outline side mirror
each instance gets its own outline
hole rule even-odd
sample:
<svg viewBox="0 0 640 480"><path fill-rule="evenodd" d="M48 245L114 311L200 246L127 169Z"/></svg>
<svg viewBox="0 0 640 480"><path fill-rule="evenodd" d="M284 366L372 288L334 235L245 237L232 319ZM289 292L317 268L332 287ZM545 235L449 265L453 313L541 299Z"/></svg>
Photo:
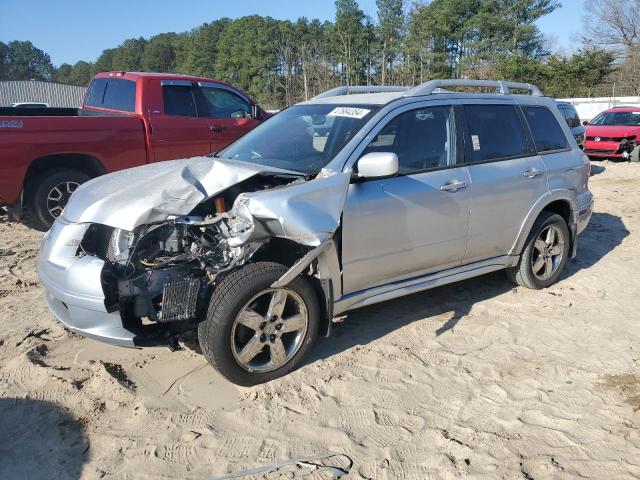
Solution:
<svg viewBox="0 0 640 480"><path fill-rule="evenodd" d="M399 170L399 164L397 154L390 152L373 152L365 155L359 159L357 163L358 177L361 178L380 178L391 177L397 174Z"/></svg>
<svg viewBox="0 0 640 480"><path fill-rule="evenodd" d="M582 125L586 126L589 125L589 121L585 120L582 122Z"/></svg>
<svg viewBox="0 0 640 480"><path fill-rule="evenodd" d="M260 120L263 118L263 111L258 105L254 104L252 105L251 106L251 117L255 119Z"/></svg>

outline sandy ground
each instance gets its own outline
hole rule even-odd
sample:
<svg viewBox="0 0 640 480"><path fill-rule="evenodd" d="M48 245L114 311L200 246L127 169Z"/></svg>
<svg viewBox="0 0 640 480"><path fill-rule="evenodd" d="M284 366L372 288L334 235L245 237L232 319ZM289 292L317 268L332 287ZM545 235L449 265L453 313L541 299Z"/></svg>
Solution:
<svg viewBox="0 0 640 480"><path fill-rule="evenodd" d="M221 379L193 349L172 353L166 348L135 350L106 346L65 331L48 312L34 271L40 234L22 225L0 222L0 479L45 478L199 479L294 458L318 459L329 453L346 454L354 463L348 478L399 479L497 478L506 479L640 478L640 165L596 163L590 185L598 201L590 227L580 239L578 258L570 263L562 281L548 290L536 292L510 286L501 272L353 312L335 328L333 338L321 341L307 365L283 379L256 388L238 388ZM332 478L327 473L286 467L265 478ZM345 457L327 460L345 467Z"/></svg>

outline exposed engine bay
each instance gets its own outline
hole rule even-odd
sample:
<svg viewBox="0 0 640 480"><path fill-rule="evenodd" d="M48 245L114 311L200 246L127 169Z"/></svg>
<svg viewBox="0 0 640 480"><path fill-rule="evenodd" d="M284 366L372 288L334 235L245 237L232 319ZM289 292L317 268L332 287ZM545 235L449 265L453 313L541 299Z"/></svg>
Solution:
<svg viewBox="0 0 640 480"><path fill-rule="evenodd" d="M162 324L194 320L206 306L212 290L219 276L243 265L273 236L265 226L250 215L241 202L233 203L241 193L273 189L304 181L300 176L280 174L276 175L260 174L233 186L196 206L189 215L170 218L164 221L140 226L132 232L95 223L90 226L78 248L77 256L93 255L105 261L102 277L102 285L105 296L105 305L108 311L120 311L124 320L131 322L127 327L134 328L144 322Z"/></svg>

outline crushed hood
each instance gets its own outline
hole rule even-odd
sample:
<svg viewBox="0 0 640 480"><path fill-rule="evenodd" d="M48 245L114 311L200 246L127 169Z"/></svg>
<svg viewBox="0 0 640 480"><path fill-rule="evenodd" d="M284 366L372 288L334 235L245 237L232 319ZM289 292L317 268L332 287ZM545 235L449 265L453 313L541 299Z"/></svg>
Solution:
<svg viewBox="0 0 640 480"><path fill-rule="evenodd" d="M94 179L82 185L72 196L63 213L64 218L74 223L98 223L130 231L141 225L165 220L170 216L186 215L202 201L234 185L260 173L270 172L277 173L294 173L289 171L248 163L204 157L156 163L120 171Z"/></svg>
<svg viewBox="0 0 640 480"><path fill-rule="evenodd" d="M151 164L114 173L97 178L79 187L72 196L63 213L66 220L76 223L97 223L130 231L141 225L164 221L169 217L188 215L198 204L236 184L258 174L296 174L294 172L249 163L204 157ZM340 224L342 212L350 181L350 173L324 172L314 179L304 182L296 182L283 187L240 194L230 214L237 215L241 209L243 219L250 222L261 221L272 236L287 238L307 246L317 246L333 234Z"/></svg>

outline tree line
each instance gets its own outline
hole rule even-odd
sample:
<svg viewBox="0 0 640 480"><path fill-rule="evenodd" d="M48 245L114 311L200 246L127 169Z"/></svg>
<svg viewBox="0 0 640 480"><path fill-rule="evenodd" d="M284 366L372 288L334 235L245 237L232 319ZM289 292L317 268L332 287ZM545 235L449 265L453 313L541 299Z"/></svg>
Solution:
<svg viewBox="0 0 640 480"><path fill-rule="evenodd" d="M375 18L366 15L355 0L335 0L335 17L332 22L303 18L293 22L254 15L236 19L222 18L182 33L164 33L148 38L130 38L115 48L105 49L95 62L80 61L73 65L65 63L55 68L47 54L28 42L15 41L0 45L0 79L41 79L85 86L95 73L114 70L176 72L220 79L238 86L266 107L277 108L303 100L337 85L413 85L436 78L497 78L535 83L548 95L558 97L592 96L608 93L613 83L618 82L618 92L640 93L638 41L640 37L640 24L636 25L633 14L640 5L640 0L587 0L588 12L596 12L584 21L585 36L577 41L579 48L569 55L554 51L535 23L561 6L557 0L433 0L408 6L401 0L378 0Z"/></svg>

